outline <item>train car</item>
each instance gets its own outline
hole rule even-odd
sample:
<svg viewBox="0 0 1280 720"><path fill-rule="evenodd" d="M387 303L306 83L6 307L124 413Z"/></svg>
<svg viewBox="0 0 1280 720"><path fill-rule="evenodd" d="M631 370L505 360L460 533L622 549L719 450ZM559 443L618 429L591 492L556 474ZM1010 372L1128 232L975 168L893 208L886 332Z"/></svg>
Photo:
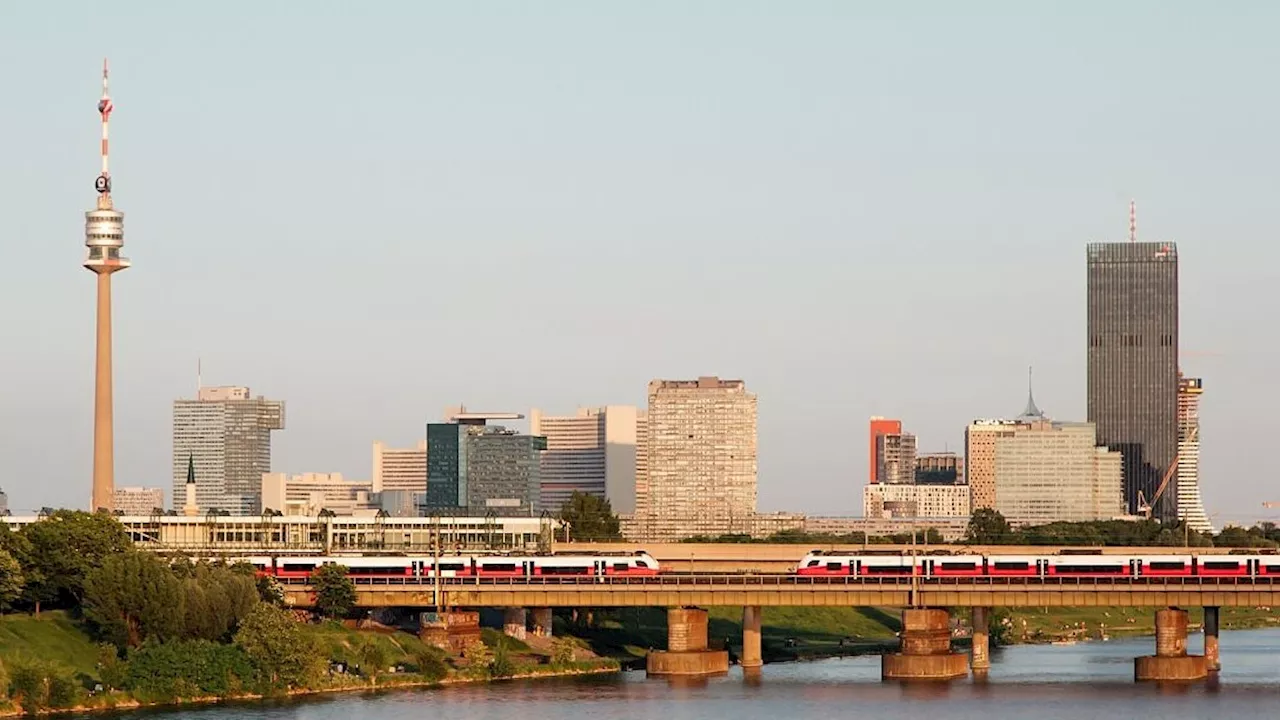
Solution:
<svg viewBox="0 0 1280 720"><path fill-rule="evenodd" d="M923 569L923 574L927 577L941 578L946 577L978 577L986 574L986 559L979 555L958 555L954 556L930 557L920 558Z"/></svg>
<svg viewBox="0 0 1280 720"><path fill-rule="evenodd" d="M994 577L1042 577L1046 574L1049 558L1044 556L1008 556L1000 555L987 557L985 571L987 576Z"/></svg>
<svg viewBox="0 0 1280 720"><path fill-rule="evenodd" d="M1148 556L1138 556L1131 559L1137 577L1189 577L1193 575L1194 558L1189 555L1150 555Z"/></svg>
<svg viewBox="0 0 1280 720"><path fill-rule="evenodd" d="M860 577L887 577L904 576L909 577L915 574L921 574L925 558L902 555L881 556L855 556L851 558L851 574Z"/></svg>
<svg viewBox="0 0 1280 720"><path fill-rule="evenodd" d="M1215 555L1211 556L1201 556L1195 559L1194 574L1204 577L1247 577L1254 573L1259 558L1255 556L1237 555Z"/></svg>
<svg viewBox="0 0 1280 720"><path fill-rule="evenodd" d="M379 580L414 578L414 566L412 561L405 557L277 557L275 564L275 577L306 580L318 568L325 565L341 565L347 568L348 577L355 583L367 583Z"/></svg>
<svg viewBox="0 0 1280 720"><path fill-rule="evenodd" d="M530 577L562 577L585 576L623 577L634 576L644 577L659 575L660 565L653 557L642 551L631 555L607 555L539 556L530 558Z"/></svg>
<svg viewBox="0 0 1280 720"><path fill-rule="evenodd" d="M815 551L808 554L801 560L796 570L796 574L802 576L846 576L853 574L852 570L855 566L854 558L850 556L827 556Z"/></svg>
<svg viewBox="0 0 1280 720"><path fill-rule="evenodd" d="M475 576L475 558L464 556L440 556L439 561L439 577L446 578ZM436 577L436 558L432 557L410 558L414 574L420 578L429 579Z"/></svg>
<svg viewBox="0 0 1280 720"><path fill-rule="evenodd" d="M1255 556L1253 563L1253 572L1255 577L1262 578L1280 578L1280 556L1275 555Z"/></svg>
<svg viewBox="0 0 1280 720"><path fill-rule="evenodd" d="M1113 578L1133 577L1134 562L1131 558L1123 556L1088 555L1068 556L1049 556L1045 570L1045 577L1094 578Z"/></svg>

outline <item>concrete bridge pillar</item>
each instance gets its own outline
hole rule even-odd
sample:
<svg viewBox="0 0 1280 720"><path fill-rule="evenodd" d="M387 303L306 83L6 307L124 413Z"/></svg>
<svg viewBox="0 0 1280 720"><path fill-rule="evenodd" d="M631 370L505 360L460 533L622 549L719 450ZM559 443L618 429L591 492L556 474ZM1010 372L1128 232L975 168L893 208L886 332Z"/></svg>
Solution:
<svg viewBox="0 0 1280 720"><path fill-rule="evenodd" d="M1203 607L1204 613L1204 646L1206 669L1210 672L1218 672L1221 668L1219 649L1219 608L1215 606Z"/></svg>
<svg viewBox="0 0 1280 720"><path fill-rule="evenodd" d="M698 608L670 608L668 612L668 650L650 652L647 658L647 672L651 675L670 675L699 676L724 673L728 670L728 650L708 650L708 619L706 611Z"/></svg>
<svg viewBox="0 0 1280 720"><path fill-rule="evenodd" d="M967 659L965 655L952 652L950 645L950 619L947 611L938 609L907 609L902 612L901 652L882 656L882 680L913 680L946 681L968 675Z"/></svg>
<svg viewBox="0 0 1280 720"><path fill-rule="evenodd" d="M1187 655L1187 611L1175 608L1167 608L1156 611L1156 655L1135 658L1135 681L1191 681L1207 677L1206 657Z"/></svg>
<svg viewBox="0 0 1280 720"><path fill-rule="evenodd" d="M503 631L505 635L523 641L527 638L526 629L527 614L525 608L506 608L503 612Z"/></svg>
<svg viewBox="0 0 1280 720"><path fill-rule="evenodd" d="M533 636L537 637L552 637L553 617L551 608L533 608L531 611L532 620L531 620Z"/></svg>
<svg viewBox="0 0 1280 720"><path fill-rule="evenodd" d="M742 655L740 659L740 665L744 668L757 668L763 664L762 655L761 628L762 611L760 606L744 606L743 611L743 622Z"/></svg>
<svg viewBox="0 0 1280 720"><path fill-rule="evenodd" d="M973 607L972 611L971 668L972 672L975 677L986 675L990 668L989 645L989 608L983 607Z"/></svg>

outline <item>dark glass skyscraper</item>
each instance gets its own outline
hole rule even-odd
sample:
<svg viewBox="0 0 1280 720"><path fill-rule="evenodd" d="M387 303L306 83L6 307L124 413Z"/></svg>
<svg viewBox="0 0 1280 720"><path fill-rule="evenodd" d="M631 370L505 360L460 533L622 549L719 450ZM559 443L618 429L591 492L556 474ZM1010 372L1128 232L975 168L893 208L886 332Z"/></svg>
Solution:
<svg viewBox="0 0 1280 720"><path fill-rule="evenodd" d="M1130 513L1138 510L1140 492L1149 503L1177 453L1178 349L1179 318L1177 249L1174 243L1125 242L1088 244L1088 357L1087 420L1096 424L1098 442L1122 453L1125 497ZM1177 489L1175 476L1153 509L1153 516L1167 521L1177 518Z"/></svg>

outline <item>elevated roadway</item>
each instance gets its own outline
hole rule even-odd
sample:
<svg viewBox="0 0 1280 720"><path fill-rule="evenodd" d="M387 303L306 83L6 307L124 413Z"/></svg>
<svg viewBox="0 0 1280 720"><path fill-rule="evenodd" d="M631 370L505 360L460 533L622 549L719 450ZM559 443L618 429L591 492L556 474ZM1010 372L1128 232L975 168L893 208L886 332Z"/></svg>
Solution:
<svg viewBox="0 0 1280 720"><path fill-rule="evenodd" d="M1196 606L1256 607L1280 605L1280 583L1268 578L1139 578L1135 579L1017 578L954 578L938 579L823 577L737 574L729 575L668 575L645 578L456 578L440 580L441 603L436 601L436 583L411 578L356 585L358 607L582 607L840 606L921 607L1062 607L1125 606L1158 608ZM286 602L295 607L313 607L316 597L306 584L285 584Z"/></svg>

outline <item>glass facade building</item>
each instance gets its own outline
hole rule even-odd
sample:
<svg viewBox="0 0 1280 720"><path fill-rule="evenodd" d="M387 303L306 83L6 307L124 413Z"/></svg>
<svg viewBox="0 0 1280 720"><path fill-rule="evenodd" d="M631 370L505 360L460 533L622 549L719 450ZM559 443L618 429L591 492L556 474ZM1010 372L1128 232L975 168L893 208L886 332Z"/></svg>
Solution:
<svg viewBox="0 0 1280 720"><path fill-rule="evenodd" d="M1129 513L1139 511L1139 495L1151 502L1164 475L1175 459L1178 440L1178 345L1179 322L1177 249L1173 243L1130 242L1122 243L1094 243L1087 245L1088 362L1087 419L1096 425L1098 443L1122 453L1124 494ZM1153 507L1153 516L1169 521L1178 516L1176 478Z"/></svg>
<svg viewBox="0 0 1280 720"><path fill-rule="evenodd" d="M540 456L547 446L545 437L520 434L499 426L450 423L432 423L427 426L427 489L424 506L426 513L467 513L480 516L490 513L505 517L536 516L542 509L540 500L541 488Z"/></svg>

